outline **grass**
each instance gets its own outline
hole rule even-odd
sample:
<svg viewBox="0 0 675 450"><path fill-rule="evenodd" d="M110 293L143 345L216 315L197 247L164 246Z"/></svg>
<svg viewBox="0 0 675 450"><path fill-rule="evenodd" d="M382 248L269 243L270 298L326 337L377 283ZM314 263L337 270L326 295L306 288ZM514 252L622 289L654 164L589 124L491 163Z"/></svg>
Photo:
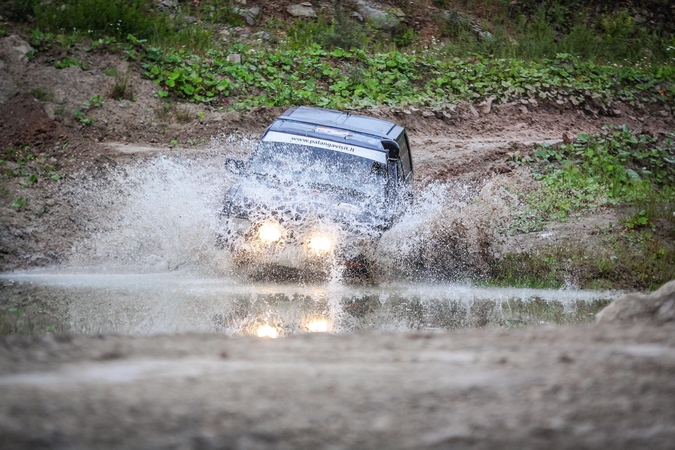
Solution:
<svg viewBox="0 0 675 450"><path fill-rule="evenodd" d="M604 239L604 249L593 251L577 247L571 242L566 246L546 247L534 253L510 254L492 264L491 271L483 282L488 285L538 288L559 288L570 285L591 289L642 289L655 290L675 277L675 247L672 234L675 227L670 226L666 232L658 235L647 229L639 230L629 233L618 233Z"/></svg>
<svg viewBox="0 0 675 450"><path fill-rule="evenodd" d="M105 73L115 79L108 95L109 98L120 101L124 99L131 100L134 98L134 93L133 89L129 83L129 79L131 72L130 68L123 73L119 73L116 69L111 69Z"/></svg>
<svg viewBox="0 0 675 450"><path fill-rule="evenodd" d="M559 53L566 53L597 63L641 63L672 64L675 60L675 12L663 0L643 0L640 11L623 2L600 1L601 5L575 0L522 0L515 2L500 0L464 0L456 1L417 0L413 2L395 1L389 10L401 9L407 16L416 17L427 10L437 26L436 38L444 43L441 50L449 56L468 57L475 53L494 58L516 58L524 60L550 59ZM224 25L232 27L244 25L244 19L237 11L242 5L229 0L209 0L201 2L181 2L176 10L160 14L152 0L65 0L58 2L41 2L37 0L10 0L3 9L12 20L30 22L41 31L64 35L73 33L92 39L113 37L120 41L131 35L163 48L185 48L201 54L221 46L214 27ZM281 35L283 39L273 45L286 50L304 50L316 44L328 50L357 48L368 52L407 48L420 50L429 42L420 42L417 31L404 23L391 32L384 32L373 25L363 24L352 17L351 10L338 1L327 2L331 14L320 13L317 19L300 18L288 21L266 16L258 18L258 25ZM646 11L651 14L648 21L635 14ZM199 21L190 24L185 18L196 16ZM491 33L482 35L476 32L477 27ZM440 14L429 6L441 8L447 12ZM324 5L315 5L319 11L325 11Z"/></svg>
<svg viewBox="0 0 675 450"><path fill-rule="evenodd" d="M668 215L675 200L675 133L669 133L662 137L656 137L643 133L634 133L626 127L608 126L601 132L590 135L581 134L574 143L551 146L544 144L537 146L534 152L534 161L528 163L531 167L533 176L541 182L537 190L523 197L523 205L517 213L511 227L512 232L538 231L550 220L566 220L572 216L595 210L602 207L621 205L632 208L633 213L622 222L630 228L650 225L650 219L663 218Z"/></svg>

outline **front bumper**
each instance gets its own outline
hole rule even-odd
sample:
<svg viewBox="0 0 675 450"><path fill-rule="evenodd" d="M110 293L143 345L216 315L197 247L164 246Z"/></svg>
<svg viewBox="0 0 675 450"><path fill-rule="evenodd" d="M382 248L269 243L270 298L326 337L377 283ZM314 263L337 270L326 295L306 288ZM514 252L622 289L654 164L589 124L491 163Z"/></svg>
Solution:
<svg viewBox="0 0 675 450"><path fill-rule="evenodd" d="M221 241L224 247L229 251L235 264L239 267L257 268L264 271L268 270L291 269L307 274L326 275L340 269L347 273L362 273L374 255L379 236L365 235L354 235L334 224L319 223L311 224L280 224L270 221L254 223L245 219L227 218Z"/></svg>

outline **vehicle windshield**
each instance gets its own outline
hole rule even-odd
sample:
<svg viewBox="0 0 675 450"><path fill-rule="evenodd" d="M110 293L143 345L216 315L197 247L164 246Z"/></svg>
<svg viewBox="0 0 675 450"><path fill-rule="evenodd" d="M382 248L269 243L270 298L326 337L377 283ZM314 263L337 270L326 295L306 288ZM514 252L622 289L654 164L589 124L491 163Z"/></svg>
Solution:
<svg viewBox="0 0 675 450"><path fill-rule="evenodd" d="M281 181L291 181L304 184L319 185L358 192L369 197L384 195L386 180L386 166L382 163L358 156L336 151L303 145L273 142L261 142L252 157L249 170L253 174L278 177Z"/></svg>

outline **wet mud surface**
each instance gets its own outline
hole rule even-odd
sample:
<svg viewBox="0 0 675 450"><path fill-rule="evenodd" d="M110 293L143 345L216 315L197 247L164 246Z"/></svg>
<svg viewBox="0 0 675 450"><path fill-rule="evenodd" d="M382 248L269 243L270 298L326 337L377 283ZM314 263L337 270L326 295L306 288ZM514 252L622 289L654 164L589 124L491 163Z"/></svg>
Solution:
<svg viewBox="0 0 675 450"><path fill-rule="evenodd" d="M4 338L0 343L0 440L3 448L200 448L204 449L353 448L431 449L436 448L672 448L675 432L675 340L674 328L573 326L514 330L476 330L434 333L357 333L342 335L306 334L275 340L195 334L138 338L118 336L59 338Z"/></svg>

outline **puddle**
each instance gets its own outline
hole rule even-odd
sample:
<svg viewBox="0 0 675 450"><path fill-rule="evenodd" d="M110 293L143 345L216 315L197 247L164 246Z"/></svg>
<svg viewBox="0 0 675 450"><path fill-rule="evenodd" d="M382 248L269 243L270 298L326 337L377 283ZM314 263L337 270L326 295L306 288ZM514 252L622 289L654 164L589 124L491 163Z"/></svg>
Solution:
<svg viewBox="0 0 675 450"><path fill-rule="evenodd" d="M281 337L292 334L312 332L345 333L360 331L396 332L452 329L474 327L517 327L579 323L592 321L595 314L615 297L616 293L573 290L547 290L500 288L482 288L453 284L389 284L381 286L303 285L258 284L230 279L197 277L173 272L160 274L72 274L28 273L0 275L2 303L0 307L0 334L84 334L115 333L131 335L147 335L167 333L214 332L230 335L258 335L262 337Z"/></svg>

